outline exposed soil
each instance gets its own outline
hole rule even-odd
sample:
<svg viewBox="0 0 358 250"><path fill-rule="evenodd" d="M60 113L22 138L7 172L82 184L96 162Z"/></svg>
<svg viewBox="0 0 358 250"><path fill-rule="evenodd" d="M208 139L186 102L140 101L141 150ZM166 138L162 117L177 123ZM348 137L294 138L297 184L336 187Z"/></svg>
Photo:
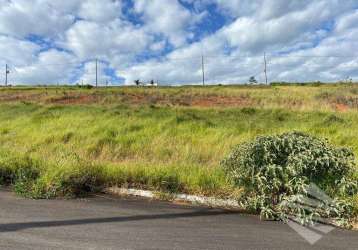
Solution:
<svg viewBox="0 0 358 250"><path fill-rule="evenodd" d="M107 94L99 93L85 93L67 92L66 94L50 95L43 93L39 94L19 93L4 93L0 94L0 102L14 102L25 101L37 103L69 105L86 105L103 103L104 104L108 104L123 103L131 105L158 105L181 106L212 107L244 107L254 105L254 101L249 96L231 96L209 95L190 95L186 94L178 95L166 95L149 93L105 93Z"/></svg>
<svg viewBox="0 0 358 250"><path fill-rule="evenodd" d="M96 103L100 100L99 99L96 95L66 95L66 96L51 98L47 100L46 99L46 103L59 104L67 105L74 104L87 104Z"/></svg>
<svg viewBox="0 0 358 250"><path fill-rule="evenodd" d="M10 94L6 93L0 93L0 102L9 102L28 101L38 101L42 99L45 95L43 94L30 94L14 93Z"/></svg>
<svg viewBox="0 0 358 250"><path fill-rule="evenodd" d="M340 96L335 99L336 103L340 105L343 105L350 108L358 108L358 97L354 96Z"/></svg>
<svg viewBox="0 0 358 250"><path fill-rule="evenodd" d="M249 106L254 102L250 99L252 98L237 96L238 97L233 97L225 96L227 97L221 96L208 96L206 97L202 97L194 98L191 103L192 106L213 107L211 106L229 106L234 107Z"/></svg>
<svg viewBox="0 0 358 250"><path fill-rule="evenodd" d="M178 106L209 107L246 107L259 106L263 105L262 100L257 100L246 94L238 95L228 95L197 93L175 93L145 92L109 92L93 91L89 92L69 91L61 91L57 92L47 91L36 92L16 91L8 91L6 92L0 92L0 103L19 102L27 102L47 104L70 105L112 104L143 105ZM354 96L347 96L341 95L339 96L318 97L323 99L322 101L329 103L333 109L339 112L345 112L349 110L358 108L358 97ZM277 105L285 107L300 107L306 104L300 100L291 100L283 99L277 101Z"/></svg>
<svg viewBox="0 0 358 250"><path fill-rule="evenodd" d="M349 110L349 107L347 105L341 104L335 104L335 109L340 112L345 112Z"/></svg>

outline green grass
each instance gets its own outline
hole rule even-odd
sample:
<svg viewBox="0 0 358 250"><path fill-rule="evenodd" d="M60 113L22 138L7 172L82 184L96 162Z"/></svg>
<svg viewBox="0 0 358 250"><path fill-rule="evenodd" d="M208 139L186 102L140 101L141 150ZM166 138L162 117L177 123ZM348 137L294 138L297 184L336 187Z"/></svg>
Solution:
<svg viewBox="0 0 358 250"><path fill-rule="evenodd" d="M132 88L89 90L70 88L58 88L0 89L0 177L2 184L13 184L18 193L38 198L48 198L57 196L78 195L114 185L170 192L180 192L228 197L238 192L219 166L220 161L227 155L236 144L252 139L258 135L279 133L296 130L327 138L335 145L351 147L358 156L358 142L356 135L358 128L358 113L353 102L344 104L349 108L343 112L337 112L330 100L354 100L358 95L357 86L333 85L319 87L307 86L257 87L161 88L157 89L143 88ZM238 105L232 106L212 105L208 107L180 105L180 99L191 99L207 97L248 98L249 102L242 106ZM64 105L49 101L65 95L78 96L97 96L93 104L87 102ZM147 98L138 102L127 101L132 95L143 96ZM161 102L148 98L153 96L177 101L173 102ZM16 99L8 97L21 96Z"/></svg>

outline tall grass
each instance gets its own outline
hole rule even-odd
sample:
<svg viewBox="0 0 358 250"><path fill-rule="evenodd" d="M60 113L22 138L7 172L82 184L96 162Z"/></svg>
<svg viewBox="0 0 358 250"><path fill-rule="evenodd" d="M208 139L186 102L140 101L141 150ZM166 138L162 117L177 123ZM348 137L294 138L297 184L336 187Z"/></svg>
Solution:
<svg viewBox="0 0 358 250"><path fill-rule="evenodd" d="M227 197L236 192L235 188L219 167L219 163L236 144L252 139L258 135L280 133L296 130L327 138L335 145L351 147L358 156L358 141L355 136L358 129L358 113L354 107L343 112L335 112L327 100L336 96L355 96L355 87L326 86L321 88L315 87L276 87L254 88L214 87L206 89L193 87L172 89L168 88L150 89L129 88L125 89L92 90L60 89L0 90L0 99L13 95L27 96L27 101L0 101L0 163L1 183L14 183L20 193L26 193L36 197L51 197L61 195L77 195L84 191L93 191L101 187L114 185L144 188L154 190L223 196ZM184 105L169 106L165 104L142 103L128 103L116 97L145 94L150 93L179 99L190 94L193 99L196 95L247 96L256 101L242 107L188 107ZM78 95L82 93L96 93L102 100L93 104L62 105L45 102L50 98L57 98L63 95L63 91ZM17 166L23 166L31 168L33 172L23 174ZM320 103L327 108L314 109ZM292 100L296 100L297 106L293 105ZM38 95L38 100L32 95Z"/></svg>

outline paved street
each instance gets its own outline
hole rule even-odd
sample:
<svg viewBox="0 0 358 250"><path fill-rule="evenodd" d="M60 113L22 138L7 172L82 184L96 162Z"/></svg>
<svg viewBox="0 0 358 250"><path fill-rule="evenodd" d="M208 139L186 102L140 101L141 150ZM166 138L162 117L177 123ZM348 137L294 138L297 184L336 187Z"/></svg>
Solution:
<svg viewBox="0 0 358 250"><path fill-rule="evenodd" d="M340 230L336 229L326 235L313 246L309 244L291 228L279 222L262 222L256 216L221 210L198 207L174 205L169 203L129 198L123 198L119 199L108 196L74 200L31 200L18 197L7 191L0 191L0 249L357 249L358 243L358 232Z"/></svg>

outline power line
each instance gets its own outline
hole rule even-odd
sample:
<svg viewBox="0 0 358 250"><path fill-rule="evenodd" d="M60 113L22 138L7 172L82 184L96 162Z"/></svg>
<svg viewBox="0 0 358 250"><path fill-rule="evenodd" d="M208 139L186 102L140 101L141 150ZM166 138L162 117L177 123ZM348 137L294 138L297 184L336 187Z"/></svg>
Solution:
<svg viewBox="0 0 358 250"><path fill-rule="evenodd" d="M358 60L358 55L350 55L352 56L344 55L274 55L270 55L266 54L266 60L270 59L271 58L357 58ZM36 62L33 64L28 64L19 66L17 67L39 66L37 67L52 66L61 66L76 65L80 67L84 65L85 64L90 63L90 61L86 61L84 62L79 62L57 63L42 63ZM255 56L246 56L226 55L205 55L205 58L220 58L227 59L225 58L236 59L259 59L259 57ZM193 56L193 57L171 58L164 58L157 61L153 61L152 63L154 64L159 63L164 63L172 61L189 60L200 60L202 56ZM96 59L97 61L98 63L98 59Z"/></svg>
<svg viewBox="0 0 358 250"><path fill-rule="evenodd" d="M271 58L358 58L358 55L282 55L266 54L266 57ZM228 55L205 55L205 58L224 58L243 59L251 59L249 58L257 59L260 57L258 56L248 56ZM199 59L199 56L192 56L194 57L190 57L170 58L164 58L168 61L175 60L182 60Z"/></svg>
<svg viewBox="0 0 358 250"><path fill-rule="evenodd" d="M46 66L63 66L74 65L81 66L87 63L90 63L88 62L78 62L74 63L76 62L70 63L72 62L64 63L60 63L46 64L35 62L33 64L19 65L14 67L24 67L37 66L41 67Z"/></svg>
<svg viewBox="0 0 358 250"><path fill-rule="evenodd" d="M36 66L40 67L49 66L62 66L75 65L79 67L85 66L84 65L89 63L93 63L93 60L90 61L78 62L56 63L45 63L35 62L32 64L15 65L14 67L20 67L18 68L25 67ZM98 61L100 61L99 59Z"/></svg>
<svg viewBox="0 0 358 250"><path fill-rule="evenodd" d="M344 55L271 55L268 57L275 58L358 58L358 55L350 55L352 56Z"/></svg>

